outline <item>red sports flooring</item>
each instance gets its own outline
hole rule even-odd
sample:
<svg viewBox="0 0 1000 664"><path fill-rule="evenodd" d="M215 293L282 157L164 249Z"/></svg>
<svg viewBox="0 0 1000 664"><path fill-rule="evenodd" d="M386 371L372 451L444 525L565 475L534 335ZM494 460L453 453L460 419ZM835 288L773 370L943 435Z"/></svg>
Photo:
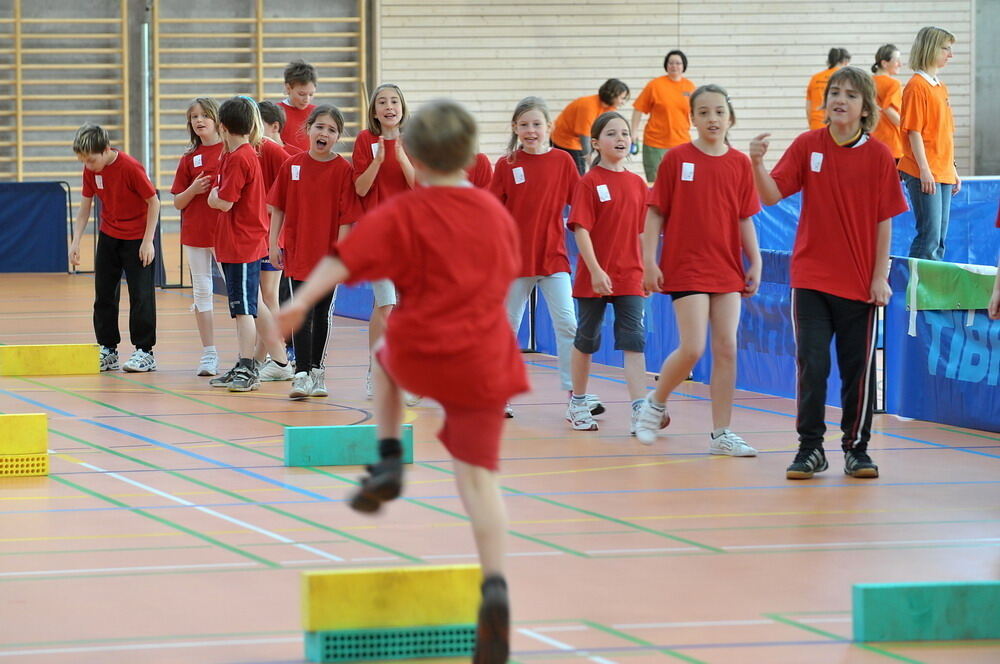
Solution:
<svg viewBox="0 0 1000 664"><path fill-rule="evenodd" d="M512 661L524 664L576 662L639 664L678 661L709 664L942 663L983 664L1000 662L1000 641L860 645L851 642L850 590L852 583L998 579L1000 566L1000 436L941 425L877 415L871 450L883 473L876 481L844 477L837 442L829 443L831 469L810 482L786 482L783 472L795 449L792 401L738 392L734 428L762 452L754 459L713 458L705 453L709 411L706 386L688 383L670 405L674 422L654 447L645 448L627 435L627 400L619 369L600 369L591 386L610 405L597 434L569 431L551 357L527 354L535 391L516 400L517 417L506 428L501 480L511 518L509 570L515 620ZM52 474L47 478L0 478L0 663L268 663L304 661L299 612L299 573L307 569L475 562L472 538L453 485L448 457L434 437L441 413L432 403L411 409L417 461L409 473L406 496L376 519L355 514L343 503L357 468L290 469L282 464L282 426L370 422L370 402L365 401L366 331L362 323L338 318L327 370L330 398L289 402L286 383L267 383L259 393L230 394L193 375L200 353L187 290L159 292L158 372L146 375L113 374L0 379L0 412L48 412ZM90 343L93 280L89 275L4 275L0 277L0 343ZM224 359L233 357L234 334L220 299L217 303L217 344Z"/></svg>

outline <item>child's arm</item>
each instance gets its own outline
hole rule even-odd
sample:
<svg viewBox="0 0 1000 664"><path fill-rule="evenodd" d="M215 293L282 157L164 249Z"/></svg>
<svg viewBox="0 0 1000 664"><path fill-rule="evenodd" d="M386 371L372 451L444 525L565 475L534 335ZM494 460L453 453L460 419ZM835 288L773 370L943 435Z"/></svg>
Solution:
<svg viewBox="0 0 1000 664"><path fill-rule="evenodd" d="M914 159L918 166L920 175L921 187L922 192L929 195L934 194L936 189L936 184L926 156L925 145L921 134L917 131L907 131L907 138L913 152Z"/></svg>
<svg viewBox="0 0 1000 664"><path fill-rule="evenodd" d="M343 282L349 278L350 273L346 266L338 257L325 256L317 265L311 273L302 287L296 289L294 296L281 307L277 317L279 332L285 338L300 327L307 314L321 298L331 291L336 285Z"/></svg>
<svg viewBox="0 0 1000 664"><path fill-rule="evenodd" d="M218 194L219 187L215 185L210 191L208 198L208 205L214 209L222 211L229 211L233 207L234 203L220 198Z"/></svg>
<svg viewBox="0 0 1000 664"><path fill-rule="evenodd" d="M887 304L892 294L888 281L889 261L889 253L891 238L891 219L887 219L880 222L878 228L875 262L870 289L870 298L868 302L880 307Z"/></svg>
<svg viewBox="0 0 1000 664"><path fill-rule="evenodd" d="M658 208L648 205L644 230L642 237L642 248L644 267L644 289L648 292L661 292L663 275L658 263L656 254L664 219Z"/></svg>
<svg viewBox="0 0 1000 664"><path fill-rule="evenodd" d="M412 189L415 184L415 171L413 166L408 157L402 144L402 139L396 140L396 157L402 171L409 187Z"/></svg>
<svg viewBox="0 0 1000 664"><path fill-rule="evenodd" d="M780 201L783 197L776 183L764 164L764 160L769 144L767 139L771 134L763 133L755 137L750 144L749 154L752 165L755 185L763 203L767 205L773 205Z"/></svg>
<svg viewBox="0 0 1000 664"><path fill-rule="evenodd" d="M992 294L988 308L988 313L990 318L995 320L1000 318L1000 257L998 257L998 270L994 285Z"/></svg>
<svg viewBox="0 0 1000 664"><path fill-rule="evenodd" d="M153 240L159 218L160 204L158 197L155 194L146 200L147 206L147 212L146 227L139 250L139 256L142 267L150 265L153 261L155 257L155 250L153 244Z"/></svg>
<svg viewBox="0 0 1000 664"><path fill-rule="evenodd" d="M338 244L344 241L348 235L353 224L343 224L339 227L337 240Z"/></svg>
<svg viewBox="0 0 1000 664"><path fill-rule="evenodd" d="M206 175L202 172L194 179L188 188L174 196L173 203L176 210L183 210L196 196L209 192L212 180L212 176Z"/></svg>
<svg viewBox="0 0 1000 664"><path fill-rule="evenodd" d="M630 126L631 128L631 134L634 138L634 143L639 143L640 129L640 123L642 120L644 114L637 109L634 109L632 113ZM587 137L588 141L589 144L589 137Z"/></svg>
<svg viewBox="0 0 1000 664"><path fill-rule="evenodd" d="M384 160L384 150L385 146L383 137L379 137L378 142L378 149L367 169L355 180L355 190L358 196L363 197L368 194L378 174L380 167Z"/></svg>
<svg viewBox="0 0 1000 664"><path fill-rule="evenodd" d="M72 266L78 266L80 263L80 257L79 250L82 236L87 226L91 212L92 206L92 197L82 196L77 215L73 229L73 236L69 252L69 261Z"/></svg>
<svg viewBox="0 0 1000 664"><path fill-rule="evenodd" d="M745 275L745 287L742 292L743 297L753 296L759 290L762 268L762 260L754 224L751 218L740 219L740 230L743 252L751 261Z"/></svg>
<svg viewBox="0 0 1000 664"><path fill-rule="evenodd" d="M591 274L592 288L597 295L608 296L613 295L613 288L610 278L602 268L597 260L592 241L589 231L577 225L574 230L575 237L579 253Z"/></svg>
<svg viewBox="0 0 1000 664"><path fill-rule="evenodd" d="M881 113L889 120L891 124L897 127L900 125L901 118L898 112L894 109L890 107L886 107L881 109L880 108Z"/></svg>
<svg viewBox="0 0 1000 664"><path fill-rule="evenodd" d="M284 269L283 255L279 246L279 240L280 234L284 221L284 214L283 210L273 206L269 206L271 212L270 223L269 246L269 260L274 267L280 269Z"/></svg>

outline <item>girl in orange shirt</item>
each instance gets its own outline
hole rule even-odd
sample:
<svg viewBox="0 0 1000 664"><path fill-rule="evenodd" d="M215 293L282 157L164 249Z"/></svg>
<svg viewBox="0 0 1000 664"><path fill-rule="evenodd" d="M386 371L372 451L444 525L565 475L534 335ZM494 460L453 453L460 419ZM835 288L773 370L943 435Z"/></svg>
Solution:
<svg viewBox="0 0 1000 664"><path fill-rule="evenodd" d="M902 99L902 86L894 77L901 70L901 59L899 50L892 44L885 44L876 52L875 61L871 68L876 86L877 103L880 111L879 121L871 135L887 145L897 162L903 156L902 139L899 128Z"/></svg>
<svg viewBox="0 0 1000 664"><path fill-rule="evenodd" d="M909 251L911 257L934 260L944 260L944 246L950 215L951 197L958 193L961 187L954 160L954 124L947 87L937 77L937 73L951 58L955 36L939 27L924 27L918 33L910 52L909 65L915 73L903 90L900 128L903 136L903 156L898 166L909 194L916 222L916 233Z"/></svg>
<svg viewBox="0 0 1000 664"><path fill-rule="evenodd" d="M834 47L829 50L826 69L812 76L807 87L806 96L806 116L810 130L819 129L825 127L824 95L828 81L836 70L850 63L851 55L846 49Z"/></svg>
<svg viewBox="0 0 1000 664"><path fill-rule="evenodd" d="M579 98L567 105L556 119L551 136L552 146L567 152L573 157L581 176L587 171L586 157L591 153L590 138L590 131L595 119L607 111L614 111L629 99L630 91L626 83L613 78L608 80L598 89L598 94Z"/></svg>

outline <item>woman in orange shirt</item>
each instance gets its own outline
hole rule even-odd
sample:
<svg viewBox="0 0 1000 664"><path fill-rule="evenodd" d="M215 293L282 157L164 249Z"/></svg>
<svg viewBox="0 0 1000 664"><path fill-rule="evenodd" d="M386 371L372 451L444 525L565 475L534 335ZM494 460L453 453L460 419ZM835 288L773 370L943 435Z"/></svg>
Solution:
<svg viewBox="0 0 1000 664"><path fill-rule="evenodd" d="M824 96L828 80L836 70L850 63L851 55L846 49L835 47L829 50L826 69L812 76L807 87L806 96L806 116L810 131L826 127L825 119Z"/></svg>
<svg viewBox="0 0 1000 664"><path fill-rule="evenodd" d="M915 72L903 90L900 128L903 138L903 156L898 166L909 194L916 222L916 233L909 251L911 257L934 260L944 260L944 246L950 215L951 198L961 190L961 183L954 160L954 123L947 87L937 77L937 73L951 58L955 36L939 27L925 27L918 32L909 56L909 66Z"/></svg>
<svg viewBox="0 0 1000 664"><path fill-rule="evenodd" d="M668 149L690 142L690 116L689 97L696 87L694 83L684 77L688 64L687 56L681 50L671 50L664 59L666 74L649 82L634 103L631 125L635 136L639 134L639 124L644 113L650 116L643 133L642 148L643 164L647 182L651 183L655 181L658 167Z"/></svg>
<svg viewBox="0 0 1000 664"><path fill-rule="evenodd" d="M629 98L630 92L629 87L622 81L613 78L608 80L598 89L598 94L579 98L569 103L556 119L551 136L552 146L570 153L581 176L587 171L586 157L590 152L590 134L593 123L603 113L617 110Z"/></svg>
<svg viewBox="0 0 1000 664"><path fill-rule="evenodd" d="M871 67L876 88L877 104L880 111L879 121L871 135L888 146L897 163L903 154L902 139L899 128L902 99L902 86L894 77L901 70L901 59L899 50L892 44L886 44L879 48L875 56L875 62Z"/></svg>

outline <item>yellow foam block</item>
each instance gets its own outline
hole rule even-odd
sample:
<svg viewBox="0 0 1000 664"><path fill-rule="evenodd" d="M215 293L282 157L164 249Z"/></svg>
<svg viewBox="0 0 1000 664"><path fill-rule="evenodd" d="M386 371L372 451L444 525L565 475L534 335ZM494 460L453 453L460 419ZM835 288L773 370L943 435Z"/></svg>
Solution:
<svg viewBox="0 0 1000 664"><path fill-rule="evenodd" d="M64 344L62 345L12 345L0 346L0 375L14 376L23 375L49 375L92 374L99 373L99 348L97 344Z"/></svg>
<svg viewBox="0 0 1000 664"><path fill-rule="evenodd" d="M48 443L47 416L43 414L0 414L0 455L18 455L41 454L47 453Z"/></svg>
<svg viewBox="0 0 1000 664"><path fill-rule="evenodd" d="M480 599L481 569L476 565L460 565L324 571L310 571L302 573L302 605L303 627L305 631L343 630L389 627L431 626L475 623Z"/></svg>

